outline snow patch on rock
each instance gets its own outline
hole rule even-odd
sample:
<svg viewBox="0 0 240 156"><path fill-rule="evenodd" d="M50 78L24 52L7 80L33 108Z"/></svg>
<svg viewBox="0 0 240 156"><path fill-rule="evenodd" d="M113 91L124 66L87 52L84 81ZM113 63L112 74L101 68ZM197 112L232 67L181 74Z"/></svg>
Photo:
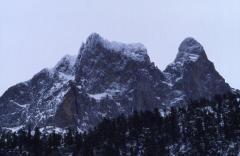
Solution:
<svg viewBox="0 0 240 156"><path fill-rule="evenodd" d="M17 132L25 126L21 125L20 126L12 127L10 128L4 127L2 128L8 130L12 132Z"/></svg>
<svg viewBox="0 0 240 156"><path fill-rule="evenodd" d="M96 100L97 101L99 101L104 98L107 97L108 94L104 92L103 93L93 94L88 94L89 96L90 97Z"/></svg>
<svg viewBox="0 0 240 156"><path fill-rule="evenodd" d="M10 102L21 108L24 108L25 109L29 107L31 105L29 104L21 104L21 105L18 103L12 100L10 100Z"/></svg>
<svg viewBox="0 0 240 156"><path fill-rule="evenodd" d="M213 111L212 107L208 106L204 107L203 110L204 110L208 113L214 113L214 109Z"/></svg>

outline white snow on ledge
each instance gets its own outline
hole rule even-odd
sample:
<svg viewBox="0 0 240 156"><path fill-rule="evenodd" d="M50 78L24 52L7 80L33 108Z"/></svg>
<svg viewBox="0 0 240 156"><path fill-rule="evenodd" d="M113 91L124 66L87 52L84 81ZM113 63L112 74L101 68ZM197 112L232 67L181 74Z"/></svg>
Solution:
<svg viewBox="0 0 240 156"><path fill-rule="evenodd" d="M101 99L106 97L108 94L109 93L104 92L103 93L95 94L88 94L89 96L90 97L96 100L96 101L100 101Z"/></svg>
<svg viewBox="0 0 240 156"><path fill-rule="evenodd" d="M75 78L73 74L72 75L70 74L68 75L62 72L59 72L59 77L64 80L67 81L74 80L74 78Z"/></svg>
<svg viewBox="0 0 240 156"><path fill-rule="evenodd" d="M27 104L21 105L18 103L12 100L9 101L19 107L23 108L27 108L30 104Z"/></svg>
<svg viewBox="0 0 240 156"><path fill-rule="evenodd" d="M182 54L182 56L177 56L176 61L175 59L175 63L179 64L179 65L183 66L185 62L189 61L196 62L199 58L200 56L196 54L192 54L185 52L187 53Z"/></svg>
<svg viewBox="0 0 240 156"><path fill-rule="evenodd" d="M193 54L189 54L189 56L190 60L194 61L194 62L198 60L199 56L200 55Z"/></svg>
<svg viewBox="0 0 240 156"><path fill-rule="evenodd" d="M105 91L98 93L92 94L88 93L88 95L89 97L94 99L99 102L102 99L107 97L108 96L109 98L113 98L114 96L118 96L118 95L123 93L126 89L124 86L120 86L119 84L113 83L111 87L111 89L106 89Z"/></svg>
<svg viewBox="0 0 240 156"><path fill-rule="evenodd" d="M240 102L240 98L237 98L237 102Z"/></svg>
<svg viewBox="0 0 240 156"><path fill-rule="evenodd" d="M20 126L8 128L6 127L4 127L2 128L8 130L12 132L17 132L25 126L21 125Z"/></svg>

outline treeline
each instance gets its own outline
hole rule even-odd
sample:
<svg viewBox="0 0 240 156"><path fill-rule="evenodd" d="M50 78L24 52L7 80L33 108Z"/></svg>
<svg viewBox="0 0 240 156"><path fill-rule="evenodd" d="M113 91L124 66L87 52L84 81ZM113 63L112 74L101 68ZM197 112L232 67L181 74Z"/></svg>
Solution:
<svg viewBox="0 0 240 156"><path fill-rule="evenodd" d="M165 112L167 116L162 116L158 109L152 111L138 112L135 111L132 115L126 117L122 115L114 119L105 119L96 127L90 130L86 133L81 133L69 128L66 133L61 135L54 132L47 134L42 134L37 127L34 132L22 129L16 133L2 133L0 137L0 155L61 155L98 156L151 156L174 155L194 155L198 156L205 155L237 155L240 150L240 95L231 93L222 96L216 96L213 100L209 101L205 99L190 102L189 105L181 108L173 108Z"/></svg>
<svg viewBox="0 0 240 156"><path fill-rule="evenodd" d="M161 117L157 109L154 111L139 112L134 112L133 115L128 118L122 115L115 119L105 119L93 130L90 129L88 133L80 133L69 128L65 134L61 135L54 132L47 135L40 132L37 127L33 132L30 128L27 130L22 129L15 133L3 133L0 138L0 155L61 155L61 154L65 155L69 154L86 156L99 155L108 156L129 155L136 155L139 150L144 150L147 155L151 155L152 152L166 153L165 146L173 143L178 140L180 131L177 125L177 120L175 115L175 111L165 118ZM155 138L158 133L165 134Z"/></svg>

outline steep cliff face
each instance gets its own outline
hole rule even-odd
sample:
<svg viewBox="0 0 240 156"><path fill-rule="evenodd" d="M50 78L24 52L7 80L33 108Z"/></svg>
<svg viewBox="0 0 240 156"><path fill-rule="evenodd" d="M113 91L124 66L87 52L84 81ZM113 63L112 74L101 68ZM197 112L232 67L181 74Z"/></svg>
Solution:
<svg viewBox="0 0 240 156"><path fill-rule="evenodd" d="M197 99L203 97L208 97L210 98L216 94L221 94L232 90L215 69L213 63L209 61L201 44L192 38L185 39L181 44L175 61L171 64L162 72L151 62L146 49L142 44L127 44L115 42L111 42L94 33L88 37L87 41L81 47L78 56L65 56L53 69L45 69L38 73L30 80L16 85L8 89L0 99L0 110L1 116L0 120L2 127L14 127L29 124L42 127L49 126L65 127L70 126L76 126L81 129L86 129L95 125L105 117L115 117L122 113L129 114L134 110L146 110L156 108L163 110L167 109L172 106L181 106L191 99Z"/></svg>
<svg viewBox="0 0 240 156"><path fill-rule="evenodd" d="M33 126L41 125L42 126L48 125L48 121L51 121L59 105L63 100L63 98L66 93L68 89L68 81L74 79L74 57L70 56L66 56L62 59L61 59L55 67L51 69L44 69L38 73L31 79L25 82L21 83L9 88L2 96L0 99L0 112L1 116L0 121L2 127L16 127L22 125L29 124Z"/></svg>

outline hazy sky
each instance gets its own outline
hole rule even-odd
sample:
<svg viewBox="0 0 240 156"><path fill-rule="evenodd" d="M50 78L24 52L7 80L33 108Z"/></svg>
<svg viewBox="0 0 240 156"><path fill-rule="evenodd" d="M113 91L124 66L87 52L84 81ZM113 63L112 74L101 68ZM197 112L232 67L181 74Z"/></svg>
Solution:
<svg viewBox="0 0 240 156"><path fill-rule="evenodd" d="M22 81L28 80L36 73L45 67L51 67L55 65L60 58L66 54L77 54L81 44L91 32L97 32L105 38L128 43L133 42L142 42L147 48L152 61L162 70L173 61L177 53L177 49L181 41L186 37L191 36L198 40L204 46L209 59L215 63L215 67L231 86L236 88L240 88L240 7L240 0L118 0L120 1L112 0L0 0L0 94L2 94L8 87Z"/></svg>

